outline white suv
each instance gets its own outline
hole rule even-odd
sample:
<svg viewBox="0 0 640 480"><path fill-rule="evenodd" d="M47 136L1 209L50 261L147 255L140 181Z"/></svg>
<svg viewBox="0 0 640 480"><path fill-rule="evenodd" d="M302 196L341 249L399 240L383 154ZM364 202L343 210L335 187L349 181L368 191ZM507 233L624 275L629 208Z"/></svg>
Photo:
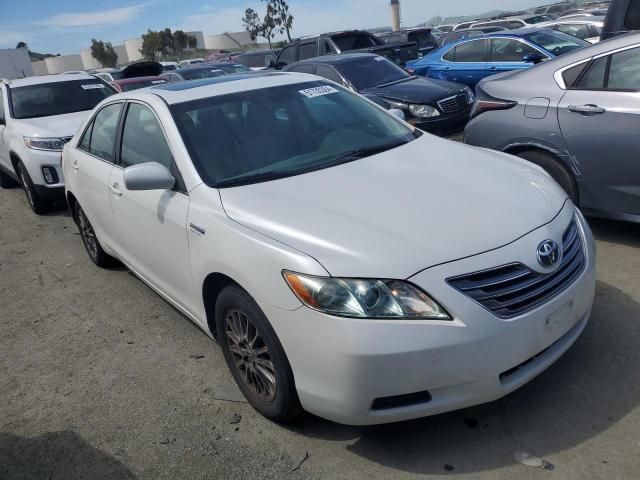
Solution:
<svg viewBox="0 0 640 480"><path fill-rule="evenodd" d="M62 153L68 200L90 259L103 267L116 257L218 342L236 382L252 406L271 419L287 420L303 409L335 421L352 424L382 423L429 415L494 400L522 386L557 360L574 342L587 324L595 289L594 243L586 222L556 182L537 166L504 154L467 146L424 134L364 98L336 84L312 75L260 72L246 77L227 76L166 85L114 95L97 107Z"/></svg>
<svg viewBox="0 0 640 480"><path fill-rule="evenodd" d="M115 91L101 80L87 74L64 74L33 77L0 82L0 187L8 188L18 183L23 184L30 206L36 214L44 213L57 198L64 199L64 181L60 163L62 148L71 138L90 110Z"/></svg>

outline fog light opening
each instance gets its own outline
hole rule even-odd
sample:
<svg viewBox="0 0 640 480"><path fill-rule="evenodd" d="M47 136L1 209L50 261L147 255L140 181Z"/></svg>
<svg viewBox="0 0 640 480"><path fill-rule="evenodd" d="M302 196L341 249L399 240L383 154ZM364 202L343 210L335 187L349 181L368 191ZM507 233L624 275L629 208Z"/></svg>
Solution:
<svg viewBox="0 0 640 480"><path fill-rule="evenodd" d="M43 166L42 169L43 176L47 184L54 184L59 182L59 179L56 171L55 168L47 166Z"/></svg>

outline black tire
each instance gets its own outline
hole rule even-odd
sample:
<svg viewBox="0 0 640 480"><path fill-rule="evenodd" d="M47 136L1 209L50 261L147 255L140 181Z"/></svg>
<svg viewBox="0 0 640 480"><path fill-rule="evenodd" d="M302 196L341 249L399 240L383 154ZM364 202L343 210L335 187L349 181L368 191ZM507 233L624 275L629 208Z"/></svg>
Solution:
<svg viewBox="0 0 640 480"><path fill-rule="evenodd" d="M518 156L535 164L541 167L550 174L553 179L562 187L574 203L578 206L578 191L574 177L572 175L559 159L551 154L538 150L527 150L517 154Z"/></svg>
<svg viewBox="0 0 640 480"><path fill-rule="evenodd" d="M254 408L265 417L278 422L290 421L301 414L302 410L295 387L294 377L286 355L269 321L254 300L244 290L237 286L228 286L223 289L216 302L215 315L218 340L221 346L227 364L235 380L245 397ZM246 324L247 335L240 334ZM269 378L273 379L273 386Z"/></svg>
<svg viewBox="0 0 640 480"><path fill-rule="evenodd" d="M18 167L17 170L29 204L34 213L41 215L47 213L51 208L51 203L37 193L37 192L26 168L22 163L18 163Z"/></svg>
<svg viewBox="0 0 640 480"><path fill-rule="evenodd" d="M18 185L18 182L13 178L7 174L0 170L0 188L6 189L14 187Z"/></svg>
<svg viewBox="0 0 640 480"><path fill-rule="evenodd" d="M91 224L77 201L74 206L74 217L78 226L82 242L89 257L96 266L103 268L107 268L112 266L117 262L114 258L106 253L101 246Z"/></svg>

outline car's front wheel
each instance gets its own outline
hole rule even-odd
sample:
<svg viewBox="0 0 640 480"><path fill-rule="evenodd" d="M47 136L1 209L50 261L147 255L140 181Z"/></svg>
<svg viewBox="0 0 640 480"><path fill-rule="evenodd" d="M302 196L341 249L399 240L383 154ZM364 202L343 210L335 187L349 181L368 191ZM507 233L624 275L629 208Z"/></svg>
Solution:
<svg viewBox="0 0 640 480"><path fill-rule="evenodd" d="M111 266L115 263L115 259L109 255L103 250L92 226L85 213L79 204L75 202L74 213L84 247L93 263L102 268L106 268Z"/></svg>
<svg viewBox="0 0 640 480"><path fill-rule="evenodd" d="M243 290L236 286L227 286L220 294L217 300L215 312L218 337L226 362L238 386L251 405L264 416L276 421L290 421L302 412L295 386L293 374L285 353L274 331L265 315L253 299Z"/></svg>
<svg viewBox="0 0 640 480"><path fill-rule="evenodd" d="M34 213L41 215L47 212L51 208L51 204L37 192L26 168L22 163L18 163L18 173L29 204Z"/></svg>

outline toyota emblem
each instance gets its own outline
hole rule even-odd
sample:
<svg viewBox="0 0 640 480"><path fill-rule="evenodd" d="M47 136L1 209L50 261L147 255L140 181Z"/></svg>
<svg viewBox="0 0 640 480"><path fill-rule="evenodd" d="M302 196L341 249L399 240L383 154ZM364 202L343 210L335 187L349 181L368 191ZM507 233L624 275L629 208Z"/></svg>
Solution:
<svg viewBox="0 0 640 480"><path fill-rule="evenodd" d="M548 239L544 241L538 246L537 251L537 259L540 265L545 268L552 268L559 261L560 257L560 248L558 244L553 240Z"/></svg>

